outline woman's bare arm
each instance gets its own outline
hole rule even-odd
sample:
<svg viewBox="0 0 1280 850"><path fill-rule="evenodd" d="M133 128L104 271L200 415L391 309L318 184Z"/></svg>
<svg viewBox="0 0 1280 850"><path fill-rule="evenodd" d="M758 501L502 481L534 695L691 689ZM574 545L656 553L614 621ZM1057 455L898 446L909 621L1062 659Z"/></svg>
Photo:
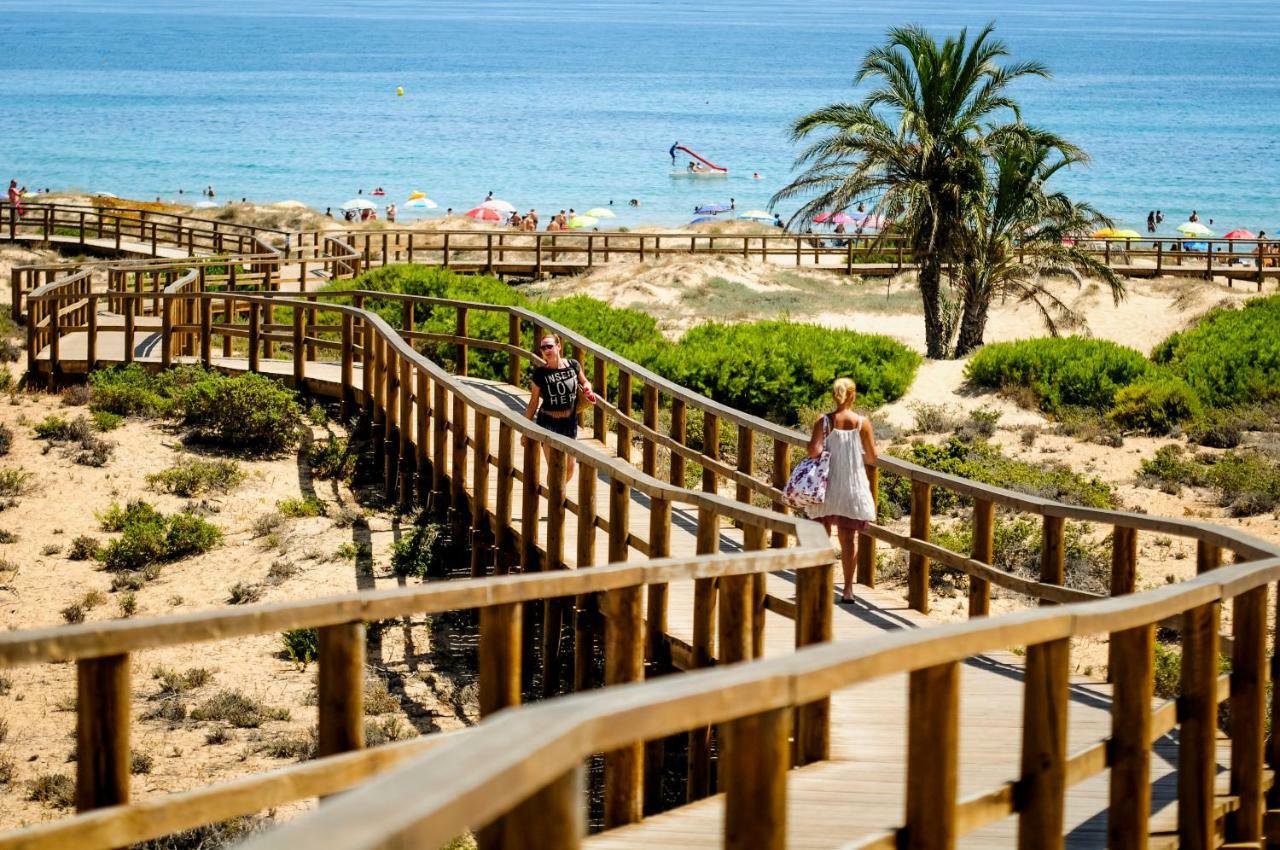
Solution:
<svg viewBox="0 0 1280 850"><path fill-rule="evenodd" d="M540 395L540 389L536 384L531 387L530 398L528 405L526 406L525 413L526 418L533 419L539 405Z"/></svg>
<svg viewBox="0 0 1280 850"><path fill-rule="evenodd" d="M874 465L879 457L874 438L872 424L870 418L864 416L862 420L862 426L859 430L863 449L864 462Z"/></svg>
<svg viewBox="0 0 1280 850"><path fill-rule="evenodd" d="M813 426L811 437L807 447L807 457L815 459L820 456L825 438L825 432L823 426L825 415L816 420Z"/></svg>

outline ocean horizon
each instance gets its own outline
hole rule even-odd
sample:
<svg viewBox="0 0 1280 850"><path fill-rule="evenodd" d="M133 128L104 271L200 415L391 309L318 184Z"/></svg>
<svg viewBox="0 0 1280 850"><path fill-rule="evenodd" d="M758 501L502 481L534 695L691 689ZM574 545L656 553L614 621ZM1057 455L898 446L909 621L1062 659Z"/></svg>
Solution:
<svg viewBox="0 0 1280 850"><path fill-rule="evenodd" d="M0 174L35 189L78 190L191 203L210 184L220 200L301 201L322 211L381 185L397 204L417 190L460 213L493 193L523 210L614 206L613 226L685 224L698 204L736 202L738 211L759 208L794 175L789 122L821 104L859 98L851 82L861 57L893 25L919 22L939 34L994 21L1014 60L1047 63L1054 79L1020 81L1015 89L1028 122L1059 132L1091 153L1092 165L1065 175L1060 187L1140 232L1148 210L1162 209L1167 232L1194 209L1220 233L1235 227L1280 232L1274 184L1280 173L1280 11L1272 2L1246 0L1212 8L1136 0L1119 7L1099 0L880 4L758 3L585 0L351 4L281 0L269 5L241 0L160 4L127 0L0 0L0 93L7 108ZM667 150L676 140L731 171L725 180L673 179Z"/></svg>

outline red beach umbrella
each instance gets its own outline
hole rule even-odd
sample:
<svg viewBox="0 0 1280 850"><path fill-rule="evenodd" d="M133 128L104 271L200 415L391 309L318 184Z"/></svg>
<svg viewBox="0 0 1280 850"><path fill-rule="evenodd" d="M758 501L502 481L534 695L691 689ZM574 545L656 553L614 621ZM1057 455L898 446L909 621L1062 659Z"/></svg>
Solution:
<svg viewBox="0 0 1280 850"><path fill-rule="evenodd" d="M481 206L471 209L463 214L467 216L479 221L485 221L498 222L505 221L509 216L504 215L499 211L485 206Z"/></svg>
<svg viewBox="0 0 1280 850"><path fill-rule="evenodd" d="M1257 238L1257 235L1246 229L1235 229L1225 234L1223 238L1230 240L1239 239L1252 240Z"/></svg>
<svg viewBox="0 0 1280 850"><path fill-rule="evenodd" d="M816 223L825 223L830 219L832 214L824 212L814 216L813 221Z"/></svg>

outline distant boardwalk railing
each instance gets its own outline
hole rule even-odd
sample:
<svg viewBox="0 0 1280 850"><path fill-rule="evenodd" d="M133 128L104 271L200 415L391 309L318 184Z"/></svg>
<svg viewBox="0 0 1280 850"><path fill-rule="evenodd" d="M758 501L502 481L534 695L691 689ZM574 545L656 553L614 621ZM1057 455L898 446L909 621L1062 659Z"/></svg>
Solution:
<svg viewBox="0 0 1280 850"><path fill-rule="evenodd" d="M337 237L356 249L366 267L394 263L416 263L520 277L575 273L611 262L643 262L683 256L740 257L790 267L881 277L915 269L911 246L898 236L824 233L750 233L579 231L556 233L504 230L438 231L395 228L290 232L152 211L53 204L26 206L27 214L19 219L7 204L0 204L0 233L11 239L56 241L121 250L147 248L153 256L163 249L188 253L249 254L263 247L322 247L326 239ZM1264 279L1280 279L1280 242L1154 236L1140 239L1084 238L1080 244L1122 276L1172 276L1251 281L1261 289Z"/></svg>
<svg viewBox="0 0 1280 850"><path fill-rule="evenodd" d="M0 848L121 846L234 815L346 789L411 758L414 762L268 837L261 846L371 847L440 845L465 828L478 829L487 847L577 847L582 832L581 759L604 751L604 825L609 828L641 820L647 793L662 774L646 743L688 732L687 799L710 794L712 725L718 727L714 759L725 799L725 847L774 848L785 843L787 770L828 757L832 691L909 671L906 822L901 830L863 842L862 847L951 847L957 837L1016 812L1022 847L1061 847L1066 788L1110 769L1112 847L1147 846L1152 740L1178 730L1179 847L1258 842L1280 746L1266 742L1268 585L1280 580L1280 549L1243 533L1196 521L1066 505L930 471L885 455L870 474L908 478L913 502L909 535L872 524L860 546L859 581L875 584L875 540L908 552L908 602L926 612L934 563L968 574L970 616L986 617L992 583L1058 607L880 638L861 645L831 644L832 550L818 525L786 515L779 491L806 436L699 396L526 309L365 291L292 293L198 289L199 272L175 260L173 281L146 290L90 291L84 271L70 270L27 296L31 375L61 379L130 358L157 367L187 359L219 368L260 372L341 401L347 414L360 413L381 465L386 496L404 506L430 505L472 533L472 580L146 620L12 632L0 636L0 667L74 658L78 669L78 816L0 835ZM128 802L130 655L157 647L305 627L320 627L320 761L158 799ZM479 608L481 707L485 716L518 703L529 647L542 646L543 683L552 682L567 599L575 599L574 690L590 689L598 641L607 689L508 712L432 747L430 739L362 752L363 622L411 613ZM956 791L961 663L1008 646L1026 646L1021 773L1013 782L961 800ZM603 399L590 416L596 438L616 434L615 458L545 431L464 380L472 350L506 354L508 384L519 387L526 364L538 362L526 341L557 331L589 370ZM1108 634L1114 701L1112 735L1069 754L1065 740L1070 639ZM1110 600L1065 584L1065 523L1069 519L1111 525ZM1198 577L1186 583L1136 593L1139 531L1196 540ZM1043 533L1038 581L992 567L996 508L1039 516ZM972 499L972 551L958 554L929 541L934 487ZM1182 632L1180 698L1152 709L1153 644L1156 624ZM795 620L795 655L761 661L766 610ZM676 637L666 611L671 586L694 582L692 642ZM1230 793L1215 796L1218 705L1229 704ZM673 512L696 515L696 554L672 557ZM130 317L161 347L157 358L120 344ZM506 337L479 337L468 319L481 311L506 315ZM767 595L764 575L794 569L796 600ZM452 312L453 334L416 331L415 317ZM752 660L756 663L639 683L646 674ZM362 252L334 243L341 277L361 268ZM413 349L423 343L453 347L450 370ZM569 455L583 465L574 498L561 475ZM545 475L540 451L516 452L521 436L552 447ZM1229 642L1217 634L1220 605L1234 606ZM735 430L736 459L721 458L721 429ZM701 469L701 492L684 486L689 462ZM371 308L399 305L398 330ZM605 536L606 566L597 566L597 530ZM1219 674L1221 647L1230 647L1231 672ZM608 493L606 516L597 512L596 486Z"/></svg>

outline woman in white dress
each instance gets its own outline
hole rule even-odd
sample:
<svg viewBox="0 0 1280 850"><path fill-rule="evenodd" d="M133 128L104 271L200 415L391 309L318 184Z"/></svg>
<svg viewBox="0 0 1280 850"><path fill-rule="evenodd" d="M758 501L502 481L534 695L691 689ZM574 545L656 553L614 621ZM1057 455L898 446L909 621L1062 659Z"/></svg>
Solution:
<svg viewBox="0 0 1280 850"><path fill-rule="evenodd" d="M878 457L870 420L853 412L852 407L856 399L856 384L849 378L840 378L834 382L833 393L836 409L815 422L808 448L808 457L817 459L825 449L829 454L829 475L825 501L808 510L810 518L821 520L829 533L835 526L840 544L843 581L842 603L852 602L857 535L876 515L874 502L865 471L865 463L874 464Z"/></svg>

